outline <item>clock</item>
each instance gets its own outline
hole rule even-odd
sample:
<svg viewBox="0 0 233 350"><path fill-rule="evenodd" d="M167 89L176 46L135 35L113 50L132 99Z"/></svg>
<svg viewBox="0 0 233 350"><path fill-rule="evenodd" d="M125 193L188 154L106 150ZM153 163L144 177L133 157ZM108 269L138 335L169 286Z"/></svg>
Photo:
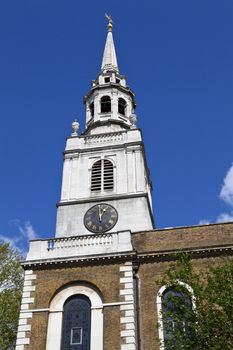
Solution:
<svg viewBox="0 0 233 350"><path fill-rule="evenodd" d="M86 213L84 217L84 224L87 229L92 232L97 233L103 233L108 231L114 227L118 219L118 214L116 209L112 206L108 204L102 203L103 204L98 204L90 208Z"/></svg>

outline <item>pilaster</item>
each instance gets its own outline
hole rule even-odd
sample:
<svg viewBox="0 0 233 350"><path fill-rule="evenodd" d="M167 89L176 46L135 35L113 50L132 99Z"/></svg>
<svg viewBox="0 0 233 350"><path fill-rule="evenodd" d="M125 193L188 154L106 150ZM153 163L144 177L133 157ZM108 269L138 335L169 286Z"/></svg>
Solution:
<svg viewBox="0 0 233 350"><path fill-rule="evenodd" d="M121 288L120 291L120 295L123 300L128 303L120 306L121 314L122 315L120 320L121 326L121 350L136 350L136 333L135 328L136 330L135 319L135 306L133 284L133 268L131 262L125 262L124 266L120 266L120 284Z"/></svg>
<svg viewBox="0 0 233 350"><path fill-rule="evenodd" d="M25 345L29 345L30 343L30 336L29 336L31 329L31 325L32 313L30 310L30 305L34 303L34 299L33 295L35 291L35 287L34 283L36 279L36 274L34 274L32 270L28 270L26 271L25 271L23 291L21 306L18 325L18 330L17 337L16 346L15 350L23 350L25 349Z"/></svg>

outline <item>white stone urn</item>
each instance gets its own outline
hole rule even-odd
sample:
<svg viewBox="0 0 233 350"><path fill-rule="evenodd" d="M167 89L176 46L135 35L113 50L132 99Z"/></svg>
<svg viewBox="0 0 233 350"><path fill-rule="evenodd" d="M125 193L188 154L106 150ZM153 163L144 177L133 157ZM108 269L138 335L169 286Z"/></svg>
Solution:
<svg viewBox="0 0 233 350"><path fill-rule="evenodd" d="M136 114L134 113L132 114L131 114L129 118L132 126L130 127L135 128L136 128L137 118Z"/></svg>
<svg viewBox="0 0 233 350"><path fill-rule="evenodd" d="M73 131L71 135L73 137L78 136L78 132L80 124L78 123L76 119L72 122L72 129Z"/></svg>

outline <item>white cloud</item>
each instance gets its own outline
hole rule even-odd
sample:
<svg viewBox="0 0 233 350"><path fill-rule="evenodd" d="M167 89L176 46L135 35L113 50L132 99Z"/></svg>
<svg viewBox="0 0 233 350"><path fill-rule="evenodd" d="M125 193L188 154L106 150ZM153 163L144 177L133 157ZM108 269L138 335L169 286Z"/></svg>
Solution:
<svg viewBox="0 0 233 350"><path fill-rule="evenodd" d="M11 247L18 250L24 255L25 255L28 249L28 241L34 239L36 239L37 236L35 231L30 221L26 221L22 223L18 220L12 220L11 219L10 224L16 227L18 231L14 236L12 236L4 235L0 234L0 241L4 242L5 243L9 243Z"/></svg>
<svg viewBox="0 0 233 350"><path fill-rule="evenodd" d="M6 236L0 234L0 241L1 241L5 243L9 243L12 248L17 249L18 249L17 244L19 242L20 238L14 237L16 238L10 238Z"/></svg>
<svg viewBox="0 0 233 350"><path fill-rule="evenodd" d="M19 224L17 226L19 230L26 239L31 240L32 240L37 238L36 233L30 222L31 221L27 221L25 222L24 222L23 226Z"/></svg>
<svg viewBox="0 0 233 350"><path fill-rule="evenodd" d="M206 225L210 224L210 221L206 220L207 219L203 219L199 221L198 225Z"/></svg>
<svg viewBox="0 0 233 350"><path fill-rule="evenodd" d="M232 164L225 177L224 180L220 193L219 197L226 203L232 207L233 207L233 164Z"/></svg>
<svg viewBox="0 0 233 350"><path fill-rule="evenodd" d="M229 222L233 221L233 212L229 213L221 213L217 218L216 222L218 223Z"/></svg>
<svg viewBox="0 0 233 350"><path fill-rule="evenodd" d="M222 187L220 192L219 197L222 200L231 207L233 208L233 163L227 172L225 178L224 178ZM233 212L231 209L228 213L226 212L219 214L216 219L215 223L232 222L233 220ZM205 225L210 224L210 221L206 219L202 219L204 220L200 220L199 225Z"/></svg>

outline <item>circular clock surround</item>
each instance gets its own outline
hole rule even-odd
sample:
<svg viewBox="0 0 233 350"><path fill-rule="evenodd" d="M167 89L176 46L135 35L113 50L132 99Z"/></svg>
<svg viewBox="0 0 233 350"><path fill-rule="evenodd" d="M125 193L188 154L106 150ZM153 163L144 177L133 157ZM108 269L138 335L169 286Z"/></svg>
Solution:
<svg viewBox="0 0 233 350"><path fill-rule="evenodd" d="M104 233L110 230L114 227L117 222L118 218L118 214L116 209L112 206L108 204L104 203L100 203L95 205L89 209L87 211L84 217L84 224L86 228L90 231L94 233Z"/></svg>

